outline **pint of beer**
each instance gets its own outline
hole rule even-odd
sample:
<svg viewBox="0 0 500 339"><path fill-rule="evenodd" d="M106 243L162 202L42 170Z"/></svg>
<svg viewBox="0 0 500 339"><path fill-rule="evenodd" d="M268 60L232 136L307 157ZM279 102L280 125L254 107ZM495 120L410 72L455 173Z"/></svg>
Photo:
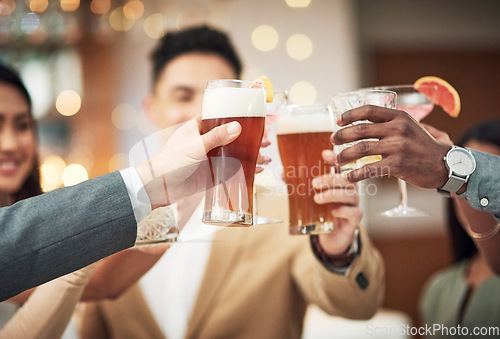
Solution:
<svg viewBox="0 0 500 339"><path fill-rule="evenodd" d="M333 131L333 123L327 105L316 104L314 105L291 105L285 114L280 115L276 123L276 131L279 151L284 171L283 177L287 189L289 204L290 234L321 234L333 231L334 225L331 211L333 203L320 205L314 202L314 194L320 191L314 189L311 182L314 178L331 172L331 166L323 161L321 154L324 149L332 149L330 138Z"/></svg>
<svg viewBox="0 0 500 339"><path fill-rule="evenodd" d="M247 81L231 80L214 80L208 82L204 94L202 110L202 134L218 126L233 121L238 121L242 127L242 131L239 137L230 144L213 149L208 153L209 171L202 223L224 226L249 226L253 224L253 187L256 164L264 131L266 108L266 96L264 87L259 84Z"/></svg>

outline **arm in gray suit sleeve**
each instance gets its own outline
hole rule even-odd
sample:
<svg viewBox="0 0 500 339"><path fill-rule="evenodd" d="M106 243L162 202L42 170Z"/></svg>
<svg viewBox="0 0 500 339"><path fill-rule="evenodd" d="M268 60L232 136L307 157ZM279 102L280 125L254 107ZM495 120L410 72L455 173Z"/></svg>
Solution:
<svg viewBox="0 0 500 339"><path fill-rule="evenodd" d="M48 281L86 266L100 259L134 245L136 237L136 221L125 183L118 171L82 183L73 187L59 189L39 196L21 201L11 206L0 209L0 301Z"/></svg>
<svg viewBox="0 0 500 339"><path fill-rule="evenodd" d="M500 220L500 157L495 155L477 151L473 149L469 149L472 153L476 161L476 168L473 174L471 175L467 184L467 188L465 192L459 195L461 198L465 198L472 207L478 210L486 211L492 213L499 222Z"/></svg>

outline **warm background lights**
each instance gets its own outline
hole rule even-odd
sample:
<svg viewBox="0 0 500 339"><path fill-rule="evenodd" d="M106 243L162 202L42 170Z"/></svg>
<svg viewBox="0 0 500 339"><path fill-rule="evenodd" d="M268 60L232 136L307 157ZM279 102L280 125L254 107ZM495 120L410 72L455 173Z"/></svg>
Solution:
<svg viewBox="0 0 500 339"><path fill-rule="evenodd" d="M309 6L311 2L311 0L286 0L287 5L292 8L304 8Z"/></svg>
<svg viewBox="0 0 500 339"><path fill-rule="evenodd" d="M78 93L72 90L63 90L59 95L56 100L56 108L59 113L64 116L71 116L75 114L80 110L81 106L81 99Z"/></svg>
<svg viewBox="0 0 500 339"><path fill-rule="evenodd" d="M62 177L62 181L64 185L66 187L75 185L84 181L88 179L88 174L86 170L82 165L75 163L69 165L64 169Z"/></svg>
<svg viewBox="0 0 500 339"><path fill-rule="evenodd" d="M60 5L62 10L66 12L73 12L77 10L79 8L80 4L80 0L60 0Z"/></svg>
<svg viewBox="0 0 500 339"><path fill-rule="evenodd" d="M159 13L151 14L145 21L144 19L143 28L145 32L150 38L155 39L160 39L165 34L167 30L166 25L166 18L163 14Z"/></svg>
<svg viewBox="0 0 500 339"><path fill-rule="evenodd" d="M255 48L261 51L269 51L273 49L277 46L279 37L278 33L274 27L267 25L261 25L254 29L251 35L251 40Z"/></svg>
<svg viewBox="0 0 500 339"><path fill-rule="evenodd" d="M313 44L310 38L303 34L295 34L288 39L286 43L286 48L288 55L292 58L296 60L304 60L310 57L312 53L313 49Z"/></svg>
<svg viewBox="0 0 500 339"><path fill-rule="evenodd" d="M137 123L138 114L136 110L132 105L128 104L120 104L113 109L111 117L113 123L115 127L121 130L129 130L135 127Z"/></svg>
<svg viewBox="0 0 500 339"><path fill-rule="evenodd" d="M292 86L289 93L289 97L291 102L295 104L312 104L316 102L317 93L315 87L310 83L306 81L299 81Z"/></svg>

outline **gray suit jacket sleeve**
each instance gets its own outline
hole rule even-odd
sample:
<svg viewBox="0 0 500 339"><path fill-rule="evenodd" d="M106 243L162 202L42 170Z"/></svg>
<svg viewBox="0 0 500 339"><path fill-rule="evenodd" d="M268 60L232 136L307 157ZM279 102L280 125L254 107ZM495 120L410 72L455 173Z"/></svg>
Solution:
<svg viewBox="0 0 500 339"><path fill-rule="evenodd" d="M11 206L0 209L0 301L48 281L86 266L100 259L134 245L136 237L136 222L128 193L122 178L118 171L82 183L72 187L59 189L42 195L21 201Z"/></svg>
<svg viewBox="0 0 500 339"><path fill-rule="evenodd" d="M460 197L465 198L472 207L479 210L487 211L493 214L498 221L500 221L500 156L477 151L473 149L469 149L472 153L476 161L476 169L469 179L466 192L460 195Z"/></svg>

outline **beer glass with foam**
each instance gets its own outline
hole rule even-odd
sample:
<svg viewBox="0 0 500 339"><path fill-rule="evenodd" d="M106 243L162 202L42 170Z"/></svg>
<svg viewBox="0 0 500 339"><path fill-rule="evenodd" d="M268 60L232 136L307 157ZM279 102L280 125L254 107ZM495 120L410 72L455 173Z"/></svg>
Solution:
<svg viewBox="0 0 500 339"><path fill-rule="evenodd" d="M366 105L374 105L389 108L395 108L397 95L395 92L387 90L360 90L346 93L340 93L334 96L331 101L331 106L335 117L335 121L343 114L349 110ZM380 155L371 155L353 161L341 167L341 171L344 172L360 168L365 165L378 161L382 159ZM356 144L358 142L352 142L339 145L335 145L334 150L337 154L347 148ZM365 123L370 123L367 121L361 121L354 124ZM335 124L336 130L343 128Z"/></svg>
<svg viewBox="0 0 500 339"><path fill-rule="evenodd" d="M202 222L208 224L224 226L249 226L253 224L253 188L256 164L264 131L266 108L266 94L263 86L254 82L235 80L214 80L208 82L204 94L202 108L202 134L218 126L233 121L238 121L242 127L242 131L239 137L230 144L211 150L208 154L209 173Z"/></svg>
<svg viewBox="0 0 500 339"><path fill-rule="evenodd" d="M287 111L279 116L276 122L276 129L278 148L284 171L283 176L287 191L289 203L289 234L319 234L332 232L334 228L333 217L331 213L332 204L317 204L314 200L314 195L319 191L313 188L312 181L315 177L330 173L333 168L322 159L322 151L326 149L332 149L330 138L333 131L333 119L327 105L321 104L311 105L290 105Z"/></svg>

